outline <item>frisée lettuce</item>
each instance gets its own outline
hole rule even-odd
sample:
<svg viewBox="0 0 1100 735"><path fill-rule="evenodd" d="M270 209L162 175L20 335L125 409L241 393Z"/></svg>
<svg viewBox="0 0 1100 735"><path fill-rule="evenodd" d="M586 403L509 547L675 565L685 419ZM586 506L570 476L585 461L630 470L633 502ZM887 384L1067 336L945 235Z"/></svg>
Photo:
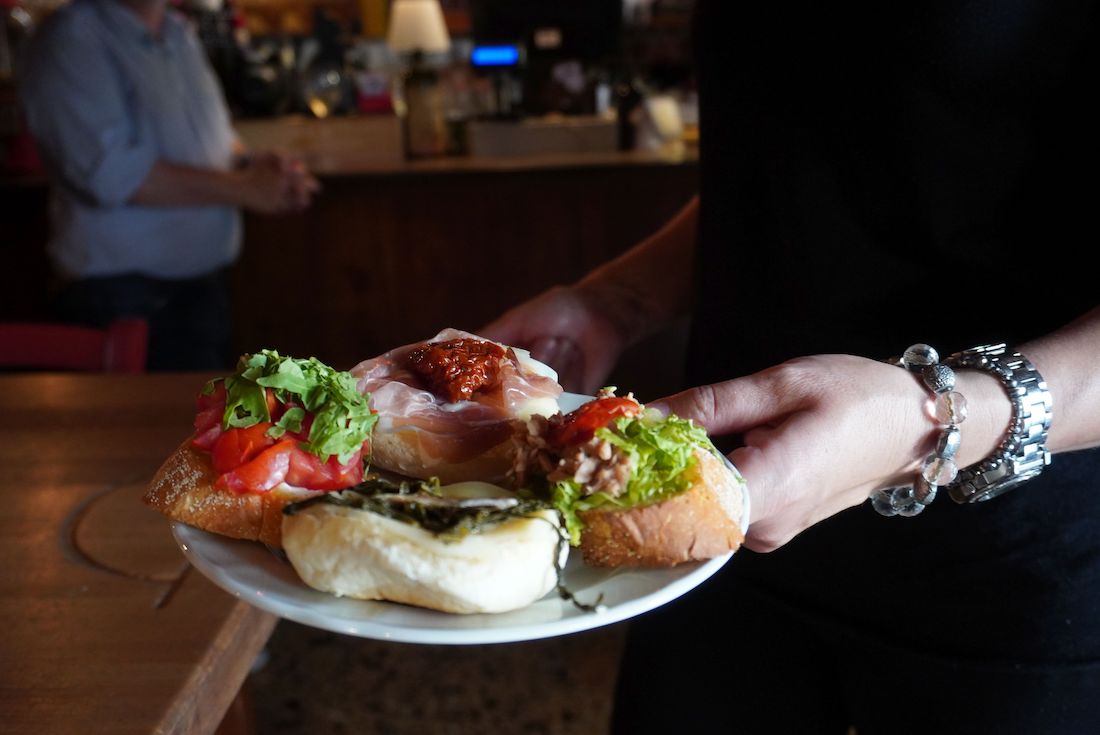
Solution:
<svg viewBox="0 0 1100 735"><path fill-rule="evenodd" d="M703 428L691 421L674 416L664 416L654 411L646 411L637 416L616 418L609 426L597 430L595 436L610 443L627 457L632 468L625 492L616 498L601 491L585 497L583 485L571 479L550 483L550 501L562 515L573 545L577 545L584 525L577 513L609 505L625 508L648 505L665 499L687 489L694 479L691 470L698 462L696 451L700 449L717 453Z"/></svg>

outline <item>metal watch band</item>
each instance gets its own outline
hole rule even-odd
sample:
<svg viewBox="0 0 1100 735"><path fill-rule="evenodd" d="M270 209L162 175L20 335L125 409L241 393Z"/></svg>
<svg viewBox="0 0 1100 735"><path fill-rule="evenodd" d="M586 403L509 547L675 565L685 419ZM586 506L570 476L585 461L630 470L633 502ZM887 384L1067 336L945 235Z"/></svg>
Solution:
<svg viewBox="0 0 1100 735"><path fill-rule="evenodd" d="M1043 378L1031 362L1018 352L1008 352L1004 343L973 348L952 355L943 362L956 369L964 368L981 370L992 374L1000 380L1012 404L1012 417L1007 434L993 455L974 465L961 469L955 481L948 488L951 496L957 503L969 503L987 500L1037 476L1052 461L1046 442L1052 416L1052 397Z"/></svg>

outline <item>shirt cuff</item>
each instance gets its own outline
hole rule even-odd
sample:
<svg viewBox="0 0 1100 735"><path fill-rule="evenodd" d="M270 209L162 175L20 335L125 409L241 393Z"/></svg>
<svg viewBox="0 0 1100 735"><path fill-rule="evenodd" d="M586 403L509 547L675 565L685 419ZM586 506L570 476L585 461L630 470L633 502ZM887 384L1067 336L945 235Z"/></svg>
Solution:
<svg viewBox="0 0 1100 735"><path fill-rule="evenodd" d="M156 162L158 157L152 146L139 145L113 150L105 154L91 172L83 189L89 193L98 205L105 206L121 206L129 201L148 176Z"/></svg>

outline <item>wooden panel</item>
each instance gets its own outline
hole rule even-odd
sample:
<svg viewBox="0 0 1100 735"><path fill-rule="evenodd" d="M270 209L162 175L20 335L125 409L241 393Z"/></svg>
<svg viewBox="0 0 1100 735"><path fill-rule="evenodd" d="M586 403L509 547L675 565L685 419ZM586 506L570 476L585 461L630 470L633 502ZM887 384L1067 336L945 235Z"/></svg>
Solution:
<svg viewBox="0 0 1100 735"><path fill-rule="evenodd" d="M325 178L323 194L311 210L299 216L276 218L248 217L244 255L234 279L238 344L243 351L268 346L293 354L312 354L343 369L396 345L423 338L448 325L475 331L507 308L555 284L568 283L642 239L674 214L695 192L695 167L654 166L372 177ZM679 355L661 351L665 374L679 364Z"/></svg>
<svg viewBox="0 0 1100 735"><path fill-rule="evenodd" d="M316 153L335 174L322 177L323 190L307 213L290 217L246 217L244 254L234 271L235 330L238 353L270 346L292 355L312 354L342 368L399 344L429 336L446 325L475 330L505 310L555 284L572 282L593 267L617 255L659 227L695 193L697 170L690 160L671 163L642 155L578 157L537 161L462 159L372 167L359 158L348 169L337 166L339 155L320 144ZM8 189L2 252L12 267L0 270L0 320L44 315L49 271L44 252L46 192L42 185ZM664 334L630 354L615 379L649 398L678 384L683 329ZM296 140L297 127L288 124L268 129ZM347 129L332 138L343 141Z"/></svg>

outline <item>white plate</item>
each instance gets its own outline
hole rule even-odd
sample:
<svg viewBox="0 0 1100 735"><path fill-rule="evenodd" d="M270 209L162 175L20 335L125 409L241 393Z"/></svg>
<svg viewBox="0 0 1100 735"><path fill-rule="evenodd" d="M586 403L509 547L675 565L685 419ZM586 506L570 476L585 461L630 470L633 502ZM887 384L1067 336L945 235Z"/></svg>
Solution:
<svg viewBox="0 0 1100 735"><path fill-rule="evenodd" d="M583 603L594 603L601 594L603 609L599 612L585 612L553 593L525 608L507 613L463 615L450 614L398 604L340 598L314 590L301 582L291 565L259 543L230 539L178 523L171 524L174 537L190 563L213 582L235 596L275 615L314 627L367 638L426 644L481 644L531 640L584 631L637 616L680 597L712 576L732 557L732 553L707 561L663 569L598 569L584 566L579 553L572 553L563 576L564 585ZM567 411L587 398L566 393L561 402ZM747 532L750 499L745 491L742 527Z"/></svg>

